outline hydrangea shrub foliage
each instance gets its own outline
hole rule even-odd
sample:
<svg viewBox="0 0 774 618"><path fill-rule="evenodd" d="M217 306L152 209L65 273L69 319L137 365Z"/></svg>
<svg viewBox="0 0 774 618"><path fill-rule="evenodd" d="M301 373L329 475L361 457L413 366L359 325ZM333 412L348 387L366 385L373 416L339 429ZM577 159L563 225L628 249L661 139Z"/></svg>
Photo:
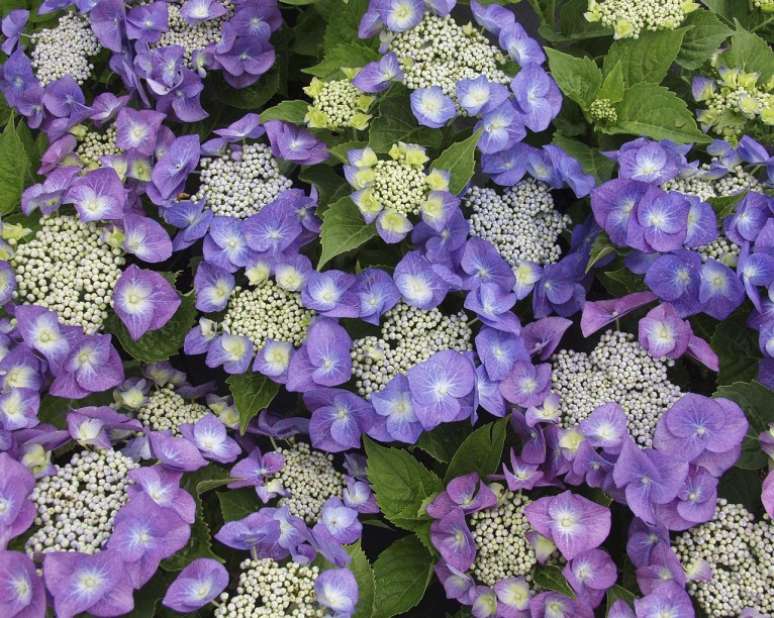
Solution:
<svg viewBox="0 0 774 618"><path fill-rule="evenodd" d="M278 618L774 618L774 378L774 2L769 0L104 0L2 0L0 51L0 618L153 617Z"/></svg>

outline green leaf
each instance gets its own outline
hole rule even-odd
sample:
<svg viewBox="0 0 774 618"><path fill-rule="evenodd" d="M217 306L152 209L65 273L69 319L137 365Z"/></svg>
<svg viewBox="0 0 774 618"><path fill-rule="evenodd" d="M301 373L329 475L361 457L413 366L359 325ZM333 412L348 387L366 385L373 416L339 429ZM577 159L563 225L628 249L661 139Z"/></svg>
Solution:
<svg viewBox="0 0 774 618"><path fill-rule="evenodd" d="M339 0L320 0L316 6L327 22L324 38L324 49L329 50L344 41L358 41L358 28L362 17L369 5L369 0L350 0L344 4ZM378 39L374 38L368 44L375 52L378 45ZM344 64L344 66L354 66L351 64Z"/></svg>
<svg viewBox="0 0 774 618"><path fill-rule="evenodd" d="M554 566L543 566L536 570L534 576L534 583L542 589L558 592L574 599L575 595L572 589L567 582L564 576L559 568Z"/></svg>
<svg viewBox="0 0 774 618"><path fill-rule="evenodd" d="M417 605L421 600L432 576L433 566L431 555L415 536L411 535L398 540L380 554L374 564L374 575L376 586L373 618L389 618L406 612Z"/></svg>
<svg viewBox="0 0 774 618"><path fill-rule="evenodd" d="M346 547L347 553L351 556L352 560L348 567L355 577L358 587L359 596L355 611L352 618L371 618L374 610L375 590L375 579L373 570L365 554L362 549L360 542Z"/></svg>
<svg viewBox="0 0 774 618"><path fill-rule="evenodd" d="M260 77L256 83L245 88L237 89L228 86L221 78L217 78L213 88L207 92L212 92L217 100L229 106L242 110L254 111L259 109L280 91L282 84L282 77L279 65L275 67Z"/></svg>
<svg viewBox="0 0 774 618"><path fill-rule="evenodd" d="M683 24L689 28L684 36L682 46L678 55L677 63L684 68L691 70L697 69L710 59L732 32L714 13L706 10L694 10L688 16Z"/></svg>
<svg viewBox="0 0 774 618"><path fill-rule="evenodd" d="M597 99L606 99L613 103L617 103L623 100L625 94L626 84L624 70L624 63L619 59L606 74L603 82L596 96Z"/></svg>
<svg viewBox="0 0 774 618"><path fill-rule="evenodd" d="M193 326L197 315L194 294L190 292L181 296L181 303L177 311L167 323L159 329L147 332L139 339L134 341L126 328L116 314L112 313L105 322L105 329L115 335L124 351L140 362L147 363L164 361L177 354L182 347L186 335Z"/></svg>
<svg viewBox="0 0 774 618"><path fill-rule="evenodd" d="M736 467L725 472L718 482L718 496L727 500L732 503L744 505L751 513L759 515L763 511L761 502L762 486L762 479L759 470L747 470Z"/></svg>
<svg viewBox="0 0 774 618"><path fill-rule="evenodd" d="M230 376L226 381L229 386L240 420L240 432L243 436L251 420L271 403L279 391L279 385L258 373L246 373Z"/></svg>
<svg viewBox="0 0 774 618"><path fill-rule="evenodd" d="M220 505L220 509L224 522L227 522L242 519L259 510L263 505L259 500L253 487L247 487L239 489L233 489L216 494Z"/></svg>
<svg viewBox="0 0 774 618"><path fill-rule="evenodd" d="M620 585L615 585L607 591L606 598L606 613L609 612L612 606L616 601L621 600L625 601L630 607L633 607L633 603L636 597L636 595Z"/></svg>
<svg viewBox="0 0 774 618"><path fill-rule="evenodd" d="M421 521L419 514L420 508L427 498L442 490L443 486L438 476L429 470L405 450L382 446L366 437L364 441L367 458L367 474L374 491L381 510L387 519L396 525L405 529L414 530Z"/></svg>
<svg viewBox="0 0 774 618"><path fill-rule="evenodd" d="M564 94L579 104L585 110L595 98L603 79L602 72L592 58L584 57L577 57L549 48L544 48L548 57L551 74Z"/></svg>
<svg viewBox="0 0 774 618"><path fill-rule="evenodd" d="M735 213L737 204L747 195L747 191L738 194L727 196L709 198L707 201L712 205L718 219L722 219Z"/></svg>
<svg viewBox="0 0 774 618"><path fill-rule="evenodd" d="M262 123L271 120L279 120L288 122L299 125L304 124L304 120L307 110L309 104L305 101L301 100L287 100L266 109L260 113L260 119Z"/></svg>
<svg viewBox="0 0 774 618"><path fill-rule="evenodd" d="M610 241L606 233L602 232L597 236L592 245L589 258L585 272L587 273L601 260L609 255L615 253L615 248Z"/></svg>
<svg viewBox="0 0 774 618"><path fill-rule="evenodd" d="M470 427L469 423L444 423L430 431L423 432L415 445L441 463L448 463L452 458L459 447L465 439L470 433Z"/></svg>
<svg viewBox="0 0 774 618"><path fill-rule="evenodd" d="M365 223L360 212L348 195L338 200L322 213L322 222L320 234L320 239L322 250L318 264L318 270L334 257L360 246L375 236L376 232L374 225Z"/></svg>
<svg viewBox="0 0 774 618"><path fill-rule="evenodd" d="M642 277L634 274L630 270L625 267L612 270L607 270L599 274L600 281L608 292L615 297L619 297L634 292L646 290Z"/></svg>
<svg viewBox="0 0 774 618"><path fill-rule="evenodd" d="M591 147L579 141L571 139L555 131L553 138L553 143L560 147L568 154L577 160L585 172L595 177L600 183L610 179L615 166L615 162L601 154L599 150Z"/></svg>
<svg viewBox="0 0 774 618"><path fill-rule="evenodd" d="M664 78L679 53L685 32L685 28L676 30L642 31L637 39L629 38L615 41L610 48L604 62L604 71L607 75L620 61L625 84L629 87L644 83L659 84Z"/></svg>
<svg viewBox="0 0 774 618"><path fill-rule="evenodd" d="M7 123L0 137L0 216L9 214L19 209L21 195L25 187L26 182L31 179L31 163L23 141L20 136L12 116ZM23 124L23 118L19 123Z"/></svg>
<svg viewBox="0 0 774 618"><path fill-rule="evenodd" d="M774 52L766 41L754 33L746 31L740 27L731 38L729 50L721 55L721 61L729 67L738 68L748 72L754 72L759 74L759 83L764 85L774 74Z"/></svg>
<svg viewBox="0 0 774 618"><path fill-rule="evenodd" d="M445 477L447 482L455 477L477 471L481 479L496 472L500 464L505 441L507 417L482 426L472 432L458 448L448 466Z"/></svg>
<svg viewBox="0 0 774 618"><path fill-rule="evenodd" d="M754 380L757 374L760 355L756 333L746 326L746 312L737 311L728 318L720 322L711 339L711 346L718 356L720 367L717 379L718 385L725 385L737 382L746 382Z"/></svg>
<svg viewBox="0 0 774 618"><path fill-rule="evenodd" d="M455 195L459 194L472 177L475 170L475 159L476 147L480 138L482 130L480 129L466 139L453 143L440 154L431 164L432 168L449 171L450 175L449 190Z"/></svg>
<svg viewBox="0 0 774 618"><path fill-rule="evenodd" d="M343 142L329 148L330 154L342 163L348 163L347 154L350 150L363 148L368 145L368 142L362 141L349 141L347 142Z"/></svg>
<svg viewBox="0 0 774 618"><path fill-rule="evenodd" d="M666 88L652 84L637 84L628 89L624 99L618 108L618 123L606 131L610 133L620 133L644 136L656 140L667 139L679 143L707 143L711 139L700 131L692 114L683 100Z"/></svg>
<svg viewBox="0 0 774 618"><path fill-rule="evenodd" d="M302 181L306 182L314 186L318 192L318 205L317 214L321 215L325 208L331 203L343 197L352 190L343 177L336 173L335 168L322 164L306 167L301 170L299 177Z"/></svg>
<svg viewBox="0 0 774 618"><path fill-rule="evenodd" d="M375 50L361 43L347 42L340 42L335 46L326 50L323 60L314 66L302 69L303 73L315 76L326 81L331 79L344 78L343 68L356 68L361 67L370 62L378 59L379 55Z"/></svg>
<svg viewBox="0 0 774 618"><path fill-rule="evenodd" d="M124 615L125 618L155 618L157 615L157 606L164 596L173 579L171 575L160 569L156 573L150 580L135 593L134 598L134 609L129 613Z"/></svg>
<svg viewBox="0 0 774 618"><path fill-rule="evenodd" d="M774 423L774 392L757 382L737 382L733 384L720 386L712 396L726 398L736 402L744 412L749 424L748 433L742 446L742 454L736 465L741 468L751 470L762 468L767 465L767 457L761 449L758 439L759 434L768 430L770 423Z"/></svg>
<svg viewBox="0 0 774 618"><path fill-rule="evenodd" d="M379 103L377 115L371 120L369 128L369 146L377 153L387 153L393 145L399 142L414 143L430 148L440 148L442 141L442 132L438 130L420 126L417 122L410 108L409 98L405 88L393 86L389 95Z"/></svg>

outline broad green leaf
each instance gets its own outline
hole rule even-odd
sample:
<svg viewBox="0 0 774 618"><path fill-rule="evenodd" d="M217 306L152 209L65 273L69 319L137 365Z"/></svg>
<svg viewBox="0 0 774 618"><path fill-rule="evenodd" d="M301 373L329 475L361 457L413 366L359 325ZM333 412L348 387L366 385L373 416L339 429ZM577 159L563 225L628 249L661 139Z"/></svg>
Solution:
<svg viewBox="0 0 774 618"><path fill-rule="evenodd" d="M322 213L322 222L320 234L320 239L322 250L318 265L318 270L322 268L330 259L360 246L375 236L376 232L374 225L365 223L360 212L348 195L338 200Z"/></svg>
<svg viewBox="0 0 774 618"><path fill-rule="evenodd" d="M682 43L685 29L676 30L643 31L637 39L623 39L615 41L610 48L604 62L604 71L607 75L620 61L625 84L629 87L645 83L658 84L663 80L672 64L676 59Z"/></svg>
<svg viewBox="0 0 774 618"><path fill-rule="evenodd" d="M586 266L586 272L588 273L599 261L612 254L615 253L615 249L606 233L602 232L597 236L592 245L588 262Z"/></svg>
<svg viewBox="0 0 774 618"><path fill-rule="evenodd" d="M242 110L254 111L259 109L280 91L282 84L282 76L279 66L275 67L260 77L256 83L245 88L239 89L232 88L222 81L217 81L211 91L219 101L229 106Z"/></svg>
<svg viewBox="0 0 774 618"><path fill-rule="evenodd" d="M0 216L9 214L19 209L21 196L27 181L31 179L31 163L23 141L20 137L12 115L0 136ZM24 122L23 118L20 123Z"/></svg>
<svg viewBox="0 0 774 618"><path fill-rule="evenodd" d="M475 169L475 157L476 149L482 130L478 130L469 137L461 141L453 143L440 154L431 164L432 168L449 171L450 175L449 188L450 192L456 195L460 193L473 176Z"/></svg>
<svg viewBox="0 0 774 618"><path fill-rule="evenodd" d="M362 549L360 542L346 547L346 550L352 559L348 567L355 577L358 587L358 591L359 595L353 618L371 618L374 610L375 590L375 578L371 565Z"/></svg>
<svg viewBox="0 0 774 618"><path fill-rule="evenodd" d="M718 356L720 367L717 379L718 385L725 385L737 382L746 382L754 380L756 376L761 355L759 351L758 340L755 332L748 328L746 324L746 311L737 311L733 315L719 323L711 340L711 347Z"/></svg>
<svg viewBox="0 0 774 618"><path fill-rule="evenodd" d="M309 104L305 101L299 100L290 100L280 102L279 104L268 108L260 113L260 119L262 123L271 120L279 120L288 122L299 125L303 124L307 109Z"/></svg>
<svg viewBox="0 0 774 618"><path fill-rule="evenodd" d="M420 508L427 498L442 490L442 483L438 476L429 470L405 450L382 446L366 437L364 441L367 458L367 470L368 478L374 490L380 509L387 519L396 525L409 530L415 529L420 522L419 514Z"/></svg>
<svg viewBox="0 0 774 618"><path fill-rule="evenodd" d="M683 43L677 58L677 63L683 67L690 70L697 69L710 59L732 32L714 13L706 10L695 10L688 15L684 24L688 29L683 39Z"/></svg>
<svg viewBox="0 0 774 618"><path fill-rule="evenodd" d="M699 130L693 115L683 100L666 88L653 84L637 84L627 90L624 100L618 107L618 122L614 127L608 128L607 132L617 134L622 133L642 136L657 140L667 139L679 143L706 143L710 141L709 137Z"/></svg>
<svg viewBox="0 0 774 618"><path fill-rule="evenodd" d="M231 376L225 380L229 386L240 420L240 433L244 435L251 420L271 403L279 391L279 385L258 373L245 373Z"/></svg>
<svg viewBox="0 0 774 618"><path fill-rule="evenodd" d="M767 458L761 449L758 439L759 434L768 430L770 423L774 423L774 392L757 382L737 382L733 384L720 386L712 396L723 397L734 401L742 408L749 423L748 433L742 446L742 455L735 465L744 469L755 470L767 465Z"/></svg>
<svg viewBox="0 0 774 618"><path fill-rule="evenodd" d="M590 174L596 178L598 182L603 182L611 178L615 165L613 161L606 157L598 150L589 146L582 142L568 138L560 133L555 132L553 138L553 143L560 147L568 154L576 159L586 173Z"/></svg>
<svg viewBox="0 0 774 618"><path fill-rule="evenodd" d="M597 99L606 99L613 103L617 103L623 100L625 94L626 84L624 72L624 63L619 59L613 66L611 70L607 72L600 88L596 96Z"/></svg>
<svg viewBox="0 0 774 618"><path fill-rule="evenodd" d="M302 181L306 182L314 186L318 192L318 205L317 214L320 216L330 203L335 201L341 198L351 191L350 187L342 176L336 173L335 168L322 164L306 167L301 170L299 177Z"/></svg>
<svg viewBox="0 0 774 618"><path fill-rule="evenodd" d="M316 6L327 22L324 38L324 47L326 51L346 41L359 41L358 28L362 17L369 5L369 0L351 0L343 4L341 0L320 0ZM378 36L374 38L366 44L376 51L378 44ZM346 64L343 66L358 66L351 64Z"/></svg>
<svg viewBox="0 0 774 618"><path fill-rule="evenodd" d="M761 501L762 487L762 478L759 470L747 470L736 467L725 472L718 482L718 496L725 499L734 504L744 505L752 514L761 515L763 510Z"/></svg>
<svg viewBox="0 0 774 618"><path fill-rule="evenodd" d="M172 582L173 578L171 574L159 569L153 577L134 594L134 609L129 613L124 615L125 618L155 618L157 615L157 606L163 598L167 589Z"/></svg>
<svg viewBox="0 0 774 618"><path fill-rule="evenodd" d="M497 421L481 426L470 434L460 446L452 458L447 469L445 478L447 482L455 477L476 471L482 479L496 472L500 465L503 450L505 441L507 417Z"/></svg>
<svg viewBox="0 0 774 618"><path fill-rule="evenodd" d="M575 594L567 582L564 576L559 568L554 566L544 566L539 568L535 571L534 578L534 583L542 589L558 592L571 598L575 598Z"/></svg>
<svg viewBox="0 0 774 618"><path fill-rule="evenodd" d="M407 612L421 601L433 572L433 564L431 556L415 536L410 535L396 541L379 555L373 567L376 586L373 618L389 618Z"/></svg>
<svg viewBox="0 0 774 618"><path fill-rule="evenodd" d="M774 74L774 52L766 41L757 35L740 28L731 37L729 50L721 55L721 62L727 66L741 69L746 72L759 73L759 84L765 84Z"/></svg>
<svg viewBox="0 0 774 618"><path fill-rule="evenodd" d="M340 42L335 46L326 50L323 60L314 66L302 69L302 72L326 80L337 78L345 78L341 68L358 68L379 58L378 52L364 44L355 42L349 42L345 40Z"/></svg>
<svg viewBox="0 0 774 618"><path fill-rule="evenodd" d="M378 104L378 114L371 120L369 128L369 146L378 153L387 153L393 145L399 142L414 143L431 148L440 148L442 141L442 131L420 126L413 114L405 88L394 86L389 95Z"/></svg>
<svg viewBox="0 0 774 618"><path fill-rule="evenodd" d="M471 429L469 423L444 423L430 431L423 432L417 442L416 446L440 462L447 463L451 460L458 448L469 434Z"/></svg>
<svg viewBox="0 0 774 618"><path fill-rule="evenodd" d="M564 94L579 104L585 110L595 98L603 80L602 72L592 58L584 57L576 57L554 49L546 48L551 74Z"/></svg>
<svg viewBox="0 0 774 618"><path fill-rule="evenodd" d="M259 510L263 505L259 499L253 487L247 487L239 489L232 489L216 493L220 505L220 509L224 522L232 521L242 519Z"/></svg>
<svg viewBox="0 0 774 618"><path fill-rule="evenodd" d="M159 329L148 332L134 342L126 328L116 314L112 313L105 322L105 329L116 336L122 349L138 361L148 363L164 361L179 353L186 335L193 326L197 315L194 294L190 292L181 296L181 303L177 311L169 321Z"/></svg>
<svg viewBox="0 0 774 618"><path fill-rule="evenodd" d="M606 270L599 274L599 280L610 294L615 297L619 297L634 292L646 290L642 277L634 274L624 266L613 270Z"/></svg>
<svg viewBox="0 0 774 618"><path fill-rule="evenodd" d="M747 195L747 192L743 192L735 195L709 198L707 201L711 204L719 220L735 213L737 204Z"/></svg>

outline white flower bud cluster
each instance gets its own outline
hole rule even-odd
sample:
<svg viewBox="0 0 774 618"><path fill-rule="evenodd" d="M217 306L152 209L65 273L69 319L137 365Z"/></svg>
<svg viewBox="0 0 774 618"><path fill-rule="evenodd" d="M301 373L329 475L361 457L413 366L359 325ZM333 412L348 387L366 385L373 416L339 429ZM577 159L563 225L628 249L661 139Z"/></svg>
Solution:
<svg viewBox="0 0 774 618"><path fill-rule="evenodd" d="M135 461L117 451L103 449L95 451L84 451L74 454L65 466L56 466L56 474L39 479L30 497L36 506L35 531L26 542L26 552L32 556L54 551L75 551L90 554L96 553L111 536L114 518L117 512L128 500L126 489L130 482L127 475L129 471L139 466Z"/></svg>
<svg viewBox="0 0 774 618"><path fill-rule="evenodd" d="M590 0L587 18L592 21L599 21L606 26L614 29L616 33L616 38L638 38L642 31L673 30L679 27L683 22L687 14L686 5L691 4L681 0L638 0L634 3L630 0Z"/></svg>
<svg viewBox="0 0 774 618"><path fill-rule="evenodd" d="M17 303L41 305L55 311L63 323L81 326L88 335L98 331L106 318L112 301L113 288L121 273L124 257L121 249L112 247L102 240L99 228L95 223L83 223L76 216L63 215L53 215L40 218L41 227L30 241L19 245L11 263L16 273L17 287L14 297Z"/></svg>
<svg viewBox="0 0 774 618"><path fill-rule="evenodd" d="M488 240L495 246L502 257L515 268L521 260L545 264L554 263L560 259L562 251L559 241L561 235L571 224L571 219L557 211L548 185L527 176L516 185L499 194L494 189L472 186L465 195L463 204L473 212L469 218L472 235Z"/></svg>
<svg viewBox="0 0 774 618"><path fill-rule="evenodd" d="M689 571L702 561L708 563L712 572L712 578L707 581L689 581L688 591L709 618L737 617L746 608L753 608L767 617L774 614L774 524L768 516L759 521L741 505L728 503L726 499L719 499L715 517L711 521L693 528L679 535L673 542L673 546L685 569Z"/></svg>
<svg viewBox="0 0 774 618"><path fill-rule="evenodd" d="M70 76L80 85L92 76L94 66L90 58L100 52L101 45L92 31L87 16L68 12L60 18L58 24L51 28L43 29L30 35L33 46L30 53L33 70L43 87L65 76Z"/></svg>
<svg viewBox="0 0 774 618"><path fill-rule="evenodd" d="M323 618L327 615L325 610L318 605L314 584L320 572L318 567L291 562L281 564L271 559L254 560L249 558L240 564L241 572L235 594L222 593L219 598L219 606L214 609L214 618Z"/></svg>
<svg viewBox="0 0 774 618"><path fill-rule="evenodd" d="M190 68L197 69L191 65L191 59L194 52L218 43L221 39L222 25L233 16L233 3L229 0L223 0L219 2L228 10L225 14L218 18L202 21L195 25L189 24L183 17L180 10L183 3L178 0L168 0L167 4L168 12L168 30L160 36L159 41L151 45L152 49L176 45L182 47L184 51L184 57Z"/></svg>
<svg viewBox="0 0 774 618"><path fill-rule="evenodd" d="M290 440L288 447L280 447L276 450L284 457L284 466L268 483L273 485L277 483L289 494L280 498L279 505L288 507L291 514L304 520L307 524L312 525L318 521L323 505L328 498L340 496L346 486L344 475L334 467L332 455L311 448L307 443Z"/></svg>
<svg viewBox="0 0 774 618"><path fill-rule="evenodd" d="M614 402L622 407L628 417L628 429L633 439L643 446L650 447L656 426L663 413L681 397L680 388L669 381L667 369L675 364L671 359L654 359L640 345L632 334L609 329L602 336L600 341L590 354L564 349L552 356L552 389L561 399L561 425L566 428L573 427L590 415L594 409L604 404Z"/></svg>
<svg viewBox="0 0 774 618"><path fill-rule="evenodd" d="M87 130L79 142L75 150L75 153L86 170L94 170L102 166L101 157L118 154L121 152L116 143L117 131L114 125L110 125L105 131Z"/></svg>
<svg viewBox="0 0 774 618"><path fill-rule="evenodd" d="M298 293L285 290L270 279L266 279L255 288L243 288L237 285L230 300L222 322L223 329L226 333L246 336L251 340L257 350L262 348L268 340L291 342L296 348L303 343L309 326L315 314L314 311L303 307Z"/></svg>
<svg viewBox="0 0 774 618"><path fill-rule="evenodd" d="M330 129L349 128L364 129L367 124L369 117L366 113L372 99L346 79L327 81L313 81L313 86L304 90L308 93L313 92L312 97L313 101L307 114L307 121L310 126Z"/></svg>
<svg viewBox="0 0 774 618"><path fill-rule="evenodd" d="M459 26L451 16L440 17L427 12L421 22L412 29L395 35L389 43L389 50L396 54L405 76L404 82L410 90L439 86L447 95L456 100L456 85L458 81L485 75L491 82L508 83L511 78L499 68L507 59L501 50L490 43L486 37L470 25Z"/></svg>
<svg viewBox="0 0 774 618"><path fill-rule="evenodd" d="M215 214L240 218L246 218L259 212L266 205L271 202L283 191L292 187L292 181L280 173L278 163L272 156L270 147L261 143L254 143L240 147L228 146L222 155L210 157L202 157L200 164L200 184L197 194L190 199L195 200L205 199L208 206Z"/></svg>
<svg viewBox="0 0 774 618"><path fill-rule="evenodd" d="M471 351L472 332L467 323L467 317L463 311L447 317L439 309L422 310L401 302L386 313L381 328L381 337L369 336L354 341L351 353L356 388L362 396L369 398L372 393L380 391L398 374L406 374L410 368L428 359L435 353L445 350Z"/></svg>
<svg viewBox="0 0 774 618"><path fill-rule="evenodd" d="M705 130L710 129L716 134L729 141L734 143L744 134L759 123L770 126L774 120L774 94L768 90L772 87L768 84L740 83L730 80L726 82L720 81L720 87L707 98L705 103L707 107L698 113L698 118Z"/></svg>
<svg viewBox="0 0 774 618"><path fill-rule="evenodd" d="M701 257L703 262L710 260L715 260L727 265L732 268L735 268L741 249L738 245L729 239L724 234L719 234L717 238L711 242L698 248L696 251Z"/></svg>
<svg viewBox="0 0 774 618"><path fill-rule="evenodd" d="M470 522L471 531L476 544L477 552L472 570L476 580L491 587L504 578L523 576L529 579L537 561L534 551L526 536L531 527L523 509L532 501L520 492L505 491L499 498L498 505L494 508L473 513Z"/></svg>
<svg viewBox="0 0 774 618"><path fill-rule="evenodd" d="M390 159L388 160L379 160L373 168L374 174L373 182L370 186L375 201L386 208L390 208L405 215L417 214L425 201L429 188L425 181L426 177L422 169L399 160Z"/></svg>
<svg viewBox="0 0 774 618"><path fill-rule="evenodd" d="M144 404L137 412L137 417L143 425L155 431L164 431L169 430L175 435L180 435L180 426L186 423L195 423L208 413L208 407L194 402L187 402L183 397L176 393L172 386L164 386L155 390L149 395Z"/></svg>

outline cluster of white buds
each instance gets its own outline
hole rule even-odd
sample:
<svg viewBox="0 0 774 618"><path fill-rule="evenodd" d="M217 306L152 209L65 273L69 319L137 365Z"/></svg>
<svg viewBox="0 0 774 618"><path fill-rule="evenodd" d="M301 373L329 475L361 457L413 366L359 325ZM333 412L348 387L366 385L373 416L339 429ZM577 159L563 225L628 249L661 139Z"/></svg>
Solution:
<svg viewBox="0 0 774 618"><path fill-rule="evenodd" d="M318 521L323 505L328 498L341 495L346 485L344 475L334 467L332 455L311 448L307 443L290 440L288 447L280 447L276 450L284 457L284 466L267 484L271 486L278 485L289 494L279 499L279 506L287 506L291 514L300 518L311 525Z"/></svg>
<svg viewBox="0 0 774 618"><path fill-rule="evenodd" d="M76 551L89 554L96 553L111 536L114 518L117 512L128 500L126 489L131 482L127 476L129 471L139 466L135 461L117 451L105 449L94 451L84 451L73 454L69 462L62 466L57 466L55 475L44 477L38 480L31 497L36 507L35 531L26 542L26 552L32 556L53 551Z"/></svg>
<svg viewBox="0 0 774 618"><path fill-rule="evenodd" d="M413 28L394 36L389 43L389 50L395 53L404 73L406 86L412 90L434 86L438 86L449 96L456 100L456 85L458 81L485 75L491 82L508 83L511 79L500 67L508 60L501 50L491 44L488 39L470 24L459 26L451 16L440 17L427 12L421 22Z"/></svg>
<svg viewBox="0 0 774 618"><path fill-rule="evenodd" d="M593 101L589 106L588 112L591 119L596 123L606 125L611 125L617 123L618 117L616 107L613 101L607 98L601 98Z"/></svg>
<svg viewBox="0 0 774 618"><path fill-rule="evenodd" d="M543 264L554 263L560 259L562 251L559 241L561 235L571 224L571 218L556 211L549 186L528 176L516 185L499 194L494 189L472 186L464 197L464 205L472 211L470 218L471 234L489 241L495 246L502 257L515 268L521 260Z"/></svg>
<svg viewBox="0 0 774 618"><path fill-rule="evenodd" d="M101 160L103 156L108 156L117 154L121 152L116 143L117 130L113 124L103 131L93 130L85 130L79 140L75 152L84 169L89 170L93 170L102 166Z"/></svg>
<svg viewBox="0 0 774 618"><path fill-rule="evenodd" d="M681 397L680 388L670 382L667 373L667 368L675 364L671 359L653 359L632 334L609 329L602 336L600 341L590 354L566 349L561 350L552 357L552 389L561 399L561 423L563 427L573 427L590 415L596 407L609 403L618 403L626 413L629 431L633 438L643 446L650 446L655 428L663 413Z"/></svg>
<svg viewBox="0 0 774 618"><path fill-rule="evenodd" d="M774 535L774 524L768 516L756 523L754 516L743 506L729 503L724 499L719 499L715 515L711 521L693 528L679 535L673 542L674 549L689 575L702 565L710 567L711 578L692 579L688 584L688 591L709 618L729 618L739 616L744 608L751 608L766 616L774 615Z"/></svg>
<svg viewBox="0 0 774 618"><path fill-rule="evenodd" d="M299 293L284 289L271 279L266 279L254 288L243 288L237 285L230 300L222 322L223 329L226 333L245 336L251 340L257 350L262 348L268 340L290 342L296 347L302 344L315 312L302 306Z"/></svg>
<svg viewBox="0 0 774 618"><path fill-rule="evenodd" d="M684 0L638 0L634 2L627 0L589 0L588 9L585 16L588 21L595 22L599 21L607 27L614 29L616 39L627 38L638 38L643 31L674 30L682 24L689 12L698 8L698 4Z"/></svg>
<svg viewBox="0 0 774 618"><path fill-rule="evenodd" d="M354 341L351 354L355 384L359 393L368 399L372 393L382 390L397 374L406 374L410 368L428 359L435 353L445 350L471 351L472 332L467 323L467 317L463 311L447 317L439 309L422 310L400 302L385 315L381 328L381 337L369 336Z"/></svg>
<svg viewBox="0 0 774 618"><path fill-rule="evenodd" d="M14 295L16 302L22 304L36 304L54 310L64 323L82 326L87 335L97 332L108 315L114 286L120 275L125 260L121 250L110 246L102 239L100 231L95 223L83 223L76 216L63 215L53 215L40 218L41 227L30 241L19 245L11 261L16 274L17 289Z"/></svg>
<svg viewBox="0 0 774 618"><path fill-rule="evenodd" d="M375 201L385 207L406 215L417 214L424 203L429 189L424 171L420 166L412 165L405 160L389 159L387 160L379 160L373 167L373 182L370 187Z"/></svg>
<svg viewBox="0 0 774 618"><path fill-rule="evenodd" d="M137 417L144 425L155 431L164 431L169 430L176 435L180 435L180 426L187 423L195 423L208 413L208 408L201 404L187 401L175 391L172 386L164 386L153 390L137 413Z"/></svg>
<svg viewBox="0 0 774 618"><path fill-rule="evenodd" d="M325 81L313 78L309 86L304 88L304 92L312 98L313 102L308 108L305 120L311 128L323 128L333 130L343 128L366 129L371 116L367 113L375 97L365 94L348 79Z"/></svg>
<svg viewBox="0 0 774 618"><path fill-rule="evenodd" d="M235 594L222 593L219 598L219 604L214 611L215 618L322 618L328 614L317 602L315 582L320 572L318 567L311 565L303 565L293 562L282 564L271 559L254 560L249 558L240 564L241 572Z"/></svg>
<svg viewBox="0 0 774 618"><path fill-rule="evenodd" d="M204 20L194 25L187 22L181 13L182 2L178 0L167 0L168 20L168 28L151 47L156 48L171 46L181 46L184 51L184 57L190 68L196 69L199 67L191 66L191 60L194 52L218 43L221 39L223 24L233 16L233 3L229 0L222 0L218 2L226 8L226 13L218 18Z"/></svg>
<svg viewBox="0 0 774 618"><path fill-rule="evenodd" d="M477 554L472 570L477 581L492 587L499 581L505 578L522 576L531 580L531 573L536 564L536 555L526 536L531 527L523 509L532 501L520 492L504 491L499 497L497 507L473 513L470 520L471 531L475 541Z"/></svg>
<svg viewBox="0 0 774 618"><path fill-rule="evenodd" d="M292 181L280 173L277 161L272 156L270 147L259 142L242 146L228 145L221 155L202 157L200 164L200 184L197 194L191 197L193 201L205 199L208 206L215 214L240 218L246 218L257 213L267 204L273 201L279 194L292 187Z"/></svg>
<svg viewBox="0 0 774 618"><path fill-rule="evenodd" d="M41 84L45 86L65 76L71 76L80 85L92 76L94 66L90 59L100 51L101 47L90 27L88 17L80 14L68 13L61 16L57 25L51 28L43 29L30 35L33 46L30 52L34 72Z"/></svg>

